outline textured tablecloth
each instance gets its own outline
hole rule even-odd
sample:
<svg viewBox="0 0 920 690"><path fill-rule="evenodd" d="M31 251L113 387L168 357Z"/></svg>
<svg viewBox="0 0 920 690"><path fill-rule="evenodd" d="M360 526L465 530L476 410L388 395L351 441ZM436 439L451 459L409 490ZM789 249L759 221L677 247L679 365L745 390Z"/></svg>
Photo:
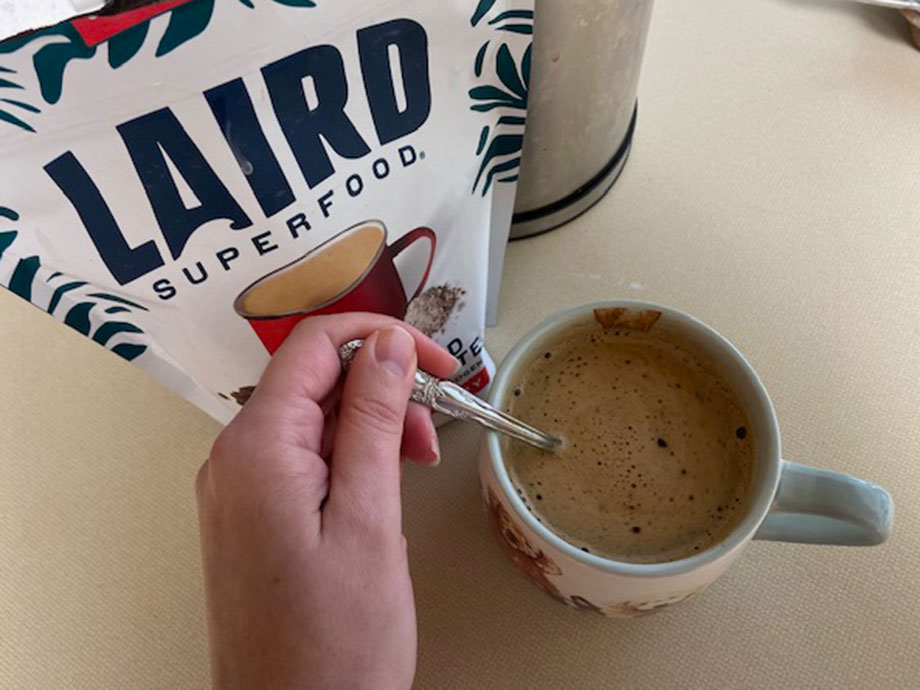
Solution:
<svg viewBox="0 0 920 690"><path fill-rule="evenodd" d="M637 137L625 174L601 204L561 230L509 247L498 327L488 332L488 346L499 359L529 327L557 309L604 297L637 297L669 303L695 314L725 334L747 354L771 391L783 429L785 456L872 479L890 488L897 507L893 538L881 548L859 549L756 543L704 596L640 621L610 621L562 607L520 577L492 541L480 507L475 463L478 432L455 424L442 430L444 461L439 469L407 471L404 502L421 631L418 688L688 687L692 688L917 687L920 671L920 98L920 54L908 43L905 21L896 12L817 0L658 0L641 83ZM4 688L201 688L209 682L192 478L219 429L214 422L102 348L6 293L0 295L0 684Z"/></svg>

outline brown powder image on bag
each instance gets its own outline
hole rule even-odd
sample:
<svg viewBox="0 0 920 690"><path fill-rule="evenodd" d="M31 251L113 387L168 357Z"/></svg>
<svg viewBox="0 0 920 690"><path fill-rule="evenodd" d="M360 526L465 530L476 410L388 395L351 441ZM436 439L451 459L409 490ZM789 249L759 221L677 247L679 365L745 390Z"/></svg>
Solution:
<svg viewBox="0 0 920 690"><path fill-rule="evenodd" d="M465 289L459 286L452 286L445 284L431 287L416 298L409 304L405 319L407 323L413 326L426 335L430 337L441 331L455 310L463 309L464 303L459 301L466 293Z"/></svg>
<svg viewBox="0 0 920 690"><path fill-rule="evenodd" d="M243 406L251 396L255 389L255 386L242 386L239 390L229 394L219 393L218 395L222 398L228 400L232 397L240 406Z"/></svg>

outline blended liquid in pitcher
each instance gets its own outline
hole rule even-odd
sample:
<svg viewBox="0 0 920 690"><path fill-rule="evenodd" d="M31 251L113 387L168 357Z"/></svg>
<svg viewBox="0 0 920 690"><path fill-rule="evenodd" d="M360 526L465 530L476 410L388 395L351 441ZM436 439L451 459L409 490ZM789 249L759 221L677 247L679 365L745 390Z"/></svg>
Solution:
<svg viewBox="0 0 920 690"><path fill-rule="evenodd" d="M510 442L507 464L513 482L534 515L564 539L583 550L615 560L633 562L667 562L702 552L724 538L747 511L754 458L753 444L743 406L703 354L686 341L665 333L593 328L580 330L545 350L528 366L510 401L511 414L566 439L566 447L559 453L549 454L517 441Z"/></svg>

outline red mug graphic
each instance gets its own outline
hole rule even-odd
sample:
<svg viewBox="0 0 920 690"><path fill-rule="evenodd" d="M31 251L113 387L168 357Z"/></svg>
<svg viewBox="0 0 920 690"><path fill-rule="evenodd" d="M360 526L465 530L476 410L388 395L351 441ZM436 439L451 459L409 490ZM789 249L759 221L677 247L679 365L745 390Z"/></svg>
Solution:
<svg viewBox="0 0 920 690"><path fill-rule="evenodd" d="M298 322L309 316L357 311L371 311L402 319L406 314L408 303L422 292L431 268L436 248L436 234L427 227L415 228L387 246L387 229L381 221L371 220L355 225L341 232L294 261L257 280L240 293L234 302L235 311L248 321L270 354L277 350ZM424 272L416 291L408 298L394 262L396 256L418 239L430 240L430 252Z"/></svg>

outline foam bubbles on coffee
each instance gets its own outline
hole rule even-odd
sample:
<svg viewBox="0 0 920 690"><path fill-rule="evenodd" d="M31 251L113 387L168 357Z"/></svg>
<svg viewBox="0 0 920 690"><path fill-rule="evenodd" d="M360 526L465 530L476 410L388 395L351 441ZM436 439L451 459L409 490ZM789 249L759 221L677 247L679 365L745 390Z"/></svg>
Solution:
<svg viewBox="0 0 920 690"><path fill-rule="evenodd" d="M546 348L529 364L510 401L511 414L566 439L565 449L552 455L516 441L511 443L507 466L520 494L537 519L583 550L617 560L633 562L666 562L699 553L723 539L746 512L753 462L753 437L741 404L704 355L685 342L656 328L647 333L633 330L606 330L592 326Z"/></svg>

